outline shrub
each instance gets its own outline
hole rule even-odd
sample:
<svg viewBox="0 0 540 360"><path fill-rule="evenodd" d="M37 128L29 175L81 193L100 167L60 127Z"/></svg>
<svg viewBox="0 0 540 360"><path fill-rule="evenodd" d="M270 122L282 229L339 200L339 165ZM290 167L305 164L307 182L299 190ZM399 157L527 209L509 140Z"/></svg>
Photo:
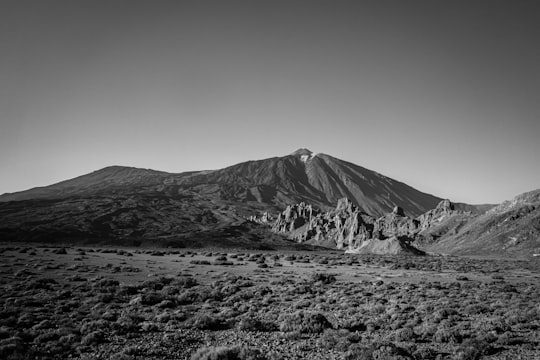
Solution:
<svg viewBox="0 0 540 360"><path fill-rule="evenodd" d="M203 313L197 313L191 318L187 320L185 325L189 327L195 328L201 330L221 330L227 328L227 324L221 319L211 314Z"/></svg>
<svg viewBox="0 0 540 360"><path fill-rule="evenodd" d="M192 264L197 265L211 265L210 261L204 260L193 260L189 262Z"/></svg>
<svg viewBox="0 0 540 360"><path fill-rule="evenodd" d="M394 333L394 337L395 341L402 342L412 341L416 336L414 332L411 328L406 327L404 328L399 329Z"/></svg>
<svg viewBox="0 0 540 360"><path fill-rule="evenodd" d="M408 351L391 343L382 343L376 342L368 346L359 346L352 349L347 352L345 356L345 360L387 360L408 360L413 358Z"/></svg>
<svg viewBox="0 0 540 360"><path fill-rule="evenodd" d="M100 330L96 330L88 334L82 338L81 343L81 344L86 345L90 345L102 343L105 341L105 336L104 332Z"/></svg>
<svg viewBox="0 0 540 360"><path fill-rule="evenodd" d="M362 319L358 317L353 316L345 320L343 324L339 327L346 329L350 331L365 331L367 328Z"/></svg>
<svg viewBox="0 0 540 360"><path fill-rule="evenodd" d="M438 329L437 330L433 336L433 341L441 343L459 343L461 340L461 336L458 332L457 330L450 328L442 327Z"/></svg>
<svg viewBox="0 0 540 360"><path fill-rule="evenodd" d="M492 347L488 343L481 341L473 339L468 339L462 343L458 349L455 353L452 359L455 360L476 360L480 359L483 355L487 355L492 351Z"/></svg>
<svg viewBox="0 0 540 360"><path fill-rule="evenodd" d="M511 332L505 332L498 336L497 343L503 345L519 345L524 343L527 341L523 338L518 336L513 335Z"/></svg>
<svg viewBox="0 0 540 360"><path fill-rule="evenodd" d="M234 262L225 260L225 261L220 260L216 260L213 264L213 265L222 266L230 266L234 265Z"/></svg>
<svg viewBox="0 0 540 360"><path fill-rule="evenodd" d="M298 331L302 333L307 333L314 334L323 332L325 329L332 328L332 324L328 321L326 317L320 313L316 312L309 312L299 311L292 314L285 314L280 316L278 320L280 323L280 331L285 332L291 332Z"/></svg>
<svg viewBox="0 0 540 360"><path fill-rule="evenodd" d="M95 331L100 330L107 327L108 322L104 320L100 319L98 320L94 320L83 323L79 331L83 335L85 335Z"/></svg>
<svg viewBox="0 0 540 360"><path fill-rule="evenodd" d="M334 274L324 273L313 273L311 276L311 280L314 282L318 282L324 284L330 284L335 282L336 278Z"/></svg>
<svg viewBox="0 0 540 360"><path fill-rule="evenodd" d="M432 348L428 347L419 347L413 351L412 355L414 359L421 360L429 360L436 359L439 352L436 350Z"/></svg>
<svg viewBox="0 0 540 360"><path fill-rule="evenodd" d="M192 355L191 360L265 360L266 358L261 354L259 350L243 346L235 346L233 347L206 347L199 349L196 353Z"/></svg>
<svg viewBox="0 0 540 360"><path fill-rule="evenodd" d="M0 356L5 357L3 356L7 357L14 354L19 354L25 351L25 346L23 340L20 338L15 336L6 339L0 340ZM17 357L13 357L14 359Z"/></svg>
<svg viewBox="0 0 540 360"><path fill-rule="evenodd" d="M326 329L320 337L318 338L317 343L319 346L325 349L333 349L339 351L347 351L351 344L360 342L361 338L358 334L343 329L339 330L330 329Z"/></svg>
<svg viewBox="0 0 540 360"><path fill-rule="evenodd" d="M473 305L469 305L463 310L465 314L472 315L474 315L481 314L489 312L489 308L487 306L480 304L471 304Z"/></svg>
<svg viewBox="0 0 540 360"><path fill-rule="evenodd" d="M143 318L135 314L124 313L117 319L115 323L112 324L114 329L116 333L121 334L126 334L140 331L139 330L139 325L143 320Z"/></svg>
<svg viewBox="0 0 540 360"><path fill-rule="evenodd" d="M238 330L253 331L270 332L278 330L277 326L274 322L266 321L249 316L246 316L241 319L237 325Z"/></svg>

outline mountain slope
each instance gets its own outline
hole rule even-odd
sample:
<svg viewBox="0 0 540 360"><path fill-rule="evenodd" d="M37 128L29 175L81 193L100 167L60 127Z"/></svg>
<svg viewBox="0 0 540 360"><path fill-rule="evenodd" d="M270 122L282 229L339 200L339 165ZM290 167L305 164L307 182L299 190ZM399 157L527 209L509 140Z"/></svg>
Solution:
<svg viewBox="0 0 540 360"><path fill-rule="evenodd" d="M461 254L494 255L504 253L509 254L530 255L540 253L540 189L518 195L514 199L506 201L482 214L473 217L463 222L453 230L443 234L439 240L434 242L428 247L430 251L445 253Z"/></svg>
<svg viewBox="0 0 540 360"><path fill-rule="evenodd" d="M114 166L110 166L78 177L47 186L34 188L24 191L13 193L7 193L0 196L0 201L4 202L9 201L17 201L33 199L59 199L74 196L83 196L102 193L111 195L121 192L129 192L135 189L152 189L162 184L169 175L168 173L147 169L142 169L130 167Z"/></svg>

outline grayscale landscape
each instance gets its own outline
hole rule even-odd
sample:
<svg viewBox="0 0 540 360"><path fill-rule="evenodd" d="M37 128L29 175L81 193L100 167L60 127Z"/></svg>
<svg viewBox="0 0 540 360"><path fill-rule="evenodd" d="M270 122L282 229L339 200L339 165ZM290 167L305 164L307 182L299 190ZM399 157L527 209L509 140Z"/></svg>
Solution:
<svg viewBox="0 0 540 360"><path fill-rule="evenodd" d="M342 160L301 149L286 156L238 164L221 170L175 174L132 168L108 168L46 187L0 196L2 247L2 354L8 358L153 359L479 359L538 358L540 315L540 258L533 255L540 253L540 190L530 192L498 205L455 204L418 191L399 182ZM290 202L282 212L271 211Z"/></svg>
<svg viewBox="0 0 540 360"><path fill-rule="evenodd" d="M286 1L6 0L0 7L0 228L0 360L293 360L298 359L373 360L479 360L540 359L540 114L540 11L534 2L486 1Z"/></svg>

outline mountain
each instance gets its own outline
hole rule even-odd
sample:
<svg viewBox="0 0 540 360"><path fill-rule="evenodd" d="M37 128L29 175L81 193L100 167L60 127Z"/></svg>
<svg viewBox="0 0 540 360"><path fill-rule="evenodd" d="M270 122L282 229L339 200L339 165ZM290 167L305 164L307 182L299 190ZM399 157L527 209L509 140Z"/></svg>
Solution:
<svg viewBox="0 0 540 360"><path fill-rule="evenodd" d="M5 240L58 241L75 241L117 243L152 243L170 246L201 246L221 244L247 245L250 241L260 247L279 245L282 237L269 233L263 226L245 221L249 216L266 212L277 213L290 204L305 202L322 211L332 209L339 199L347 197L366 221L384 216L397 206L401 211L400 216L414 218L428 212L439 204L441 199L419 191L405 184L354 164L323 154L317 154L303 148L285 156L245 162L217 170L194 171L175 174L147 169L113 166L52 185L0 196L0 237ZM472 205L460 204L476 213L484 209ZM438 235L425 236L425 243L431 245ZM333 240L329 236L326 243L313 245L329 246Z"/></svg>
<svg viewBox="0 0 540 360"><path fill-rule="evenodd" d="M256 203L263 204L275 211L295 202L306 202L322 208L330 208L341 198L346 197L366 212L375 215L381 215L389 211L396 205L404 209L406 214L416 216L434 207L441 199L417 190L403 183L357 165L323 154L316 154L306 149L300 149L289 155L254 161L248 161L222 169L210 171L198 171L175 174L151 170L115 166L102 169L89 174L48 186L0 196L0 202L36 199L63 199L71 197L92 196L116 196L128 193L159 193L172 196L179 194L184 195L196 194L217 201L227 201L241 203Z"/></svg>

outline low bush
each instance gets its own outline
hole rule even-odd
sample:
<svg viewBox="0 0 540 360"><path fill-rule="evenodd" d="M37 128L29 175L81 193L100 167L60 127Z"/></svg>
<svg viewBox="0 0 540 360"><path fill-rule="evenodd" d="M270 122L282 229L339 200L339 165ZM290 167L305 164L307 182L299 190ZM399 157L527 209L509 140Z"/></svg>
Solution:
<svg viewBox="0 0 540 360"><path fill-rule="evenodd" d="M191 263L189 264L200 265L211 265L211 262L207 260L193 260L189 262Z"/></svg>
<svg viewBox="0 0 540 360"><path fill-rule="evenodd" d="M228 328L226 322L222 319L212 314L204 313L198 313L191 317L185 322L185 326L201 330L222 330Z"/></svg>
<svg viewBox="0 0 540 360"><path fill-rule="evenodd" d="M396 330L394 333L394 340L398 342L406 342L411 341L415 339L416 335L412 329L407 327Z"/></svg>
<svg viewBox="0 0 540 360"><path fill-rule="evenodd" d="M100 330L96 330L86 335L82 338L81 343L83 345L90 345L99 344L105 342L106 337L104 332Z"/></svg>
<svg viewBox="0 0 540 360"><path fill-rule="evenodd" d="M453 356L452 360L479 360L482 356L490 354L493 350L490 344L485 342L474 339L467 339L460 345L458 349Z"/></svg>
<svg viewBox="0 0 540 360"><path fill-rule="evenodd" d="M328 320L323 314L316 312L298 311L292 314L284 314L280 316L278 320L280 323L280 331L285 332L291 332L298 331L302 333L311 334L321 333L326 329L332 328L332 324Z"/></svg>
<svg viewBox="0 0 540 360"><path fill-rule="evenodd" d="M394 344L386 342L381 343L377 342L367 346L361 345L354 347L345 354L345 360L412 360L413 358L411 354L406 349L399 347Z"/></svg>
<svg viewBox="0 0 540 360"><path fill-rule="evenodd" d="M359 343L361 340L361 336L357 333L351 333L350 331L342 329L338 330L332 329L326 329L319 337L317 340L317 345L322 348L335 350L343 352L347 351L352 344Z"/></svg>
<svg viewBox="0 0 540 360"><path fill-rule="evenodd" d="M244 346L235 346L233 347L205 347L200 349L192 355L191 360L264 360L267 358L262 355L260 351L256 349Z"/></svg>
<svg viewBox="0 0 540 360"><path fill-rule="evenodd" d="M252 315L248 315L243 317L238 323L237 326L238 330L251 331L270 332L278 330L278 326L273 321L267 321L256 318Z"/></svg>
<svg viewBox="0 0 540 360"><path fill-rule="evenodd" d="M330 284L335 282L336 278L334 274L325 273L321 273L317 272L318 273L313 273L311 276L311 281L316 282L324 284Z"/></svg>

